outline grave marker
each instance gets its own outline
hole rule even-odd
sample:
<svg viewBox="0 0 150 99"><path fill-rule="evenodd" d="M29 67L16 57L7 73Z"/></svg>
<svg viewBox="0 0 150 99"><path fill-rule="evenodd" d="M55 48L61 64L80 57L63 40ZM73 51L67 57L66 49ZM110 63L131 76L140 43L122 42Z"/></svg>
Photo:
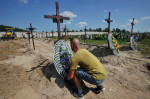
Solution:
<svg viewBox="0 0 150 99"><path fill-rule="evenodd" d="M60 23L63 23L63 20L70 20L70 18L68 17L64 17L59 15L59 4L60 3L56 2L56 15L51 15L53 16L48 15L44 15L44 18L48 18L53 19L53 23L57 23L58 37L59 40L61 37L60 27Z"/></svg>
<svg viewBox="0 0 150 99"><path fill-rule="evenodd" d="M33 47L35 51L34 39L33 32L33 30L37 28L32 28L32 24L30 22L30 28L25 28L27 29L31 32L32 36Z"/></svg>
<svg viewBox="0 0 150 99"><path fill-rule="evenodd" d="M26 34L28 35L28 40L30 44L30 34L32 34L28 31Z"/></svg>
<svg viewBox="0 0 150 99"><path fill-rule="evenodd" d="M104 20L107 21L108 25L108 36L109 34L110 32L111 34L110 27L110 22L113 22L113 20L111 20L110 15L111 17L111 12L109 12L109 18ZM108 43L108 50L110 48L109 44L109 40Z"/></svg>
<svg viewBox="0 0 150 99"><path fill-rule="evenodd" d="M87 32L86 25L84 30L85 32L84 38L84 42L85 44L86 34L86 30Z"/></svg>
<svg viewBox="0 0 150 99"><path fill-rule="evenodd" d="M134 22L134 17L133 20L131 23L132 28L131 29L131 35L129 36L132 36L133 32L133 25L135 25Z"/></svg>
<svg viewBox="0 0 150 99"><path fill-rule="evenodd" d="M68 29L67 27L66 29L66 24L64 28L63 28L65 32L65 42L66 40L66 33Z"/></svg>
<svg viewBox="0 0 150 99"><path fill-rule="evenodd" d="M52 37L53 39L54 35L53 29L51 33L52 33Z"/></svg>

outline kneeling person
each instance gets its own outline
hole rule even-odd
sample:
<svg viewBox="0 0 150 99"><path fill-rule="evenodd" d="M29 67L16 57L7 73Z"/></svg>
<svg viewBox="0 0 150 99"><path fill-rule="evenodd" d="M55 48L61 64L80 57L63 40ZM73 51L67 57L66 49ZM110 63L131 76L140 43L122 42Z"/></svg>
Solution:
<svg viewBox="0 0 150 99"><path fill-rule="evenodd" d="M73 38L75 39L71 40L71 47L72 49L75 53L71 60L71 64L69 73L67 77L67 80L71 80L73 78L77 88L78 88L78 92L73 92L76 97L81 98L83 97L83 91L82 93L81 83L80 79L82 79L91 84L93 84L97 86L97 88L95 88L96 93L97 92L101 92L99 91L106 89L102 86L102 82L103 84L105 77L106 79L106 71L102 64L100 62L96 57L97 56L95 56L87 50L85 49L80 49L80 43L78 39L77 38ZM80 68L77 68L77 67L79 64Z"/></svg>

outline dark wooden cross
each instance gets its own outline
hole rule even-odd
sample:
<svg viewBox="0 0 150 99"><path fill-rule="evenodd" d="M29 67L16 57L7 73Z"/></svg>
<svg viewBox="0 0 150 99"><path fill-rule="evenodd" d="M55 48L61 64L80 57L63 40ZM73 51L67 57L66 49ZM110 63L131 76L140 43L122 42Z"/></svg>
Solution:
<svg viewBox="0 0 150 99"><path fill-rule="evenodd" d="M84 38L84 42L85 44L86 34L86 30L87 32L86 25L84 30L85 32Z"/></svg>
<svg viewBox="0 0 150 99"><path fill-rule="evenodd" d="M111 20L110 15L111 17L111 12L109 12L109 18L104 20L107 21L108 25L108 35L110 32L110 22L113 22L113 20Z"/></svg>
<svg viewBox="0 0 150 99"><path fill-rule="evenodd" d="M37 28L32 28L32 24L30 22L30 28L25 28L29 30L32 35L32 39L33 45L34 51L35 49L34 41L33 30Z"/></svg>
<svg viewBox="0 0 150 99"><path fill-rule="evenodd" d="M43 39L43 31L41 34L41 35Z"/></svg>
<svg viewBox="0 0 150 99"><path fill-rule="evenodd" d="M51 33L52 33L52 37L53 39L54 35L53 29Z"/></svg>
<svg viewBox="0 0 150 99"><path fill-rule="evenodd" d="M64 28L63 28L65 32L65 39L66 41L66 36L68 35L66 35L68 28L66 28L66 24Z"/></svg>
<svg viewBox="0 0 150 99"><path fill-rule="evenodd" d="M111 12L109 12L109 18L104 20L107 21L108 25L108 36L109 34L110 32L111 34L110 27L110 22L113 22L113 20L111 20L110 15L111 17ZM109 40L108 43L108 50L110 48L109 44Z"/></svg>
<svg viewBox="0 0 150 99"><path fill-rule="evenodd" d="M36 38L38 38L38 34L36 32Z"/></svg>
<svg viewBox="0 0 150 99"><path fill-rule="evenodd" d="M58 37L59 40L61 38L60 27L60 23L63 23L63 19L66 20L70 20L70 18L68 17L64 17L59 15L59 4L60 3L56 2L56 15L51 15L53 16L48 15L44 15L44 18L48 18L53 19L53 23L57 23Z"/></svg>
<svg viewBox="0 0 150 99"><path fill-rule="evenodd" d="M28 35L28 40L30 44L30 34L32 34L28 31L26 34Z"/></svg>
<svg viewBox="0 0 150 99"><path fill-rule="evenodd" d="M133 20L131 23L132 28L131 29L131 35L129 36L132 36L133 32L133 25L135 25L134 22L134 17Z"/></svg>

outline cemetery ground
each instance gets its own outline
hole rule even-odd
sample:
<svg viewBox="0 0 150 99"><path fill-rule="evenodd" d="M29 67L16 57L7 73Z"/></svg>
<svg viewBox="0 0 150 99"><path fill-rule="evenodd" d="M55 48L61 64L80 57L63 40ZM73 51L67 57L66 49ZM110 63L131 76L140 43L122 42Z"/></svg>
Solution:
<svg viewBox="0 0 150 99"><path fill-rule="evenodd" d="M48 39L44 38L35 39L35 50L33 50L32 41L30 45L26 39L22 39L6 41L0 41L0 99L77 99L73 97L65 84L62 79L56 71L53 63L54 49L54 43L53 39L49 38ZM120 53L119 57L113 55L112 51L107 48L107 41L99 45L104 45L98 48L95 46L81 45L81 48L86 48L98 58L102 63L106 69L107 73L107 77L103 84L105 86L106 90L98 94L94 93L93 88L96 87L84 81L85 85L83 89L85 94L84 97L86 99L149 99L150 97L149 92L150 94L150 58L146 57L145 53L150 53L146 50L150 48L149 44L144 46L145 41L139 43L139 50L144 51L144 56L141 51L136 52L131 49L128 45L128 43L124 45L120 45ZM86 43L92 43L95 41L86 41ZM94 42L100 42L99 40ZM69 45L69 41L68 42Z"/></svg>

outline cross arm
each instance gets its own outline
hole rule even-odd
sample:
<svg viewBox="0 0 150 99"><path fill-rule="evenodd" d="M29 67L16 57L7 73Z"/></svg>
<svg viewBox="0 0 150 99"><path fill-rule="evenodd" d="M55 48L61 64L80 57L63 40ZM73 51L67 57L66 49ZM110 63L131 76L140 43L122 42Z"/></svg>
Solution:
<svg viewBox="0 0 150 99"><path fill-rule="evenodd" d="M37 29L35 28L27 28L25 29L32 30Z"/></svg>
<svg viewBox="0 0 150 99"><path fill-rule="evenodd" d="M59 18L58 17L60 18L59 19L70 20L70 18L68 17L59 16L55 16L55 15L52 16L48 15L44 15L44 18L57 19Z"/></svg>
<svg viewBox="0 0 150 99"><path fill-rule="evenodd" d="M104 20L108 22L113 22L113 20L107 19Z"/></svg>

